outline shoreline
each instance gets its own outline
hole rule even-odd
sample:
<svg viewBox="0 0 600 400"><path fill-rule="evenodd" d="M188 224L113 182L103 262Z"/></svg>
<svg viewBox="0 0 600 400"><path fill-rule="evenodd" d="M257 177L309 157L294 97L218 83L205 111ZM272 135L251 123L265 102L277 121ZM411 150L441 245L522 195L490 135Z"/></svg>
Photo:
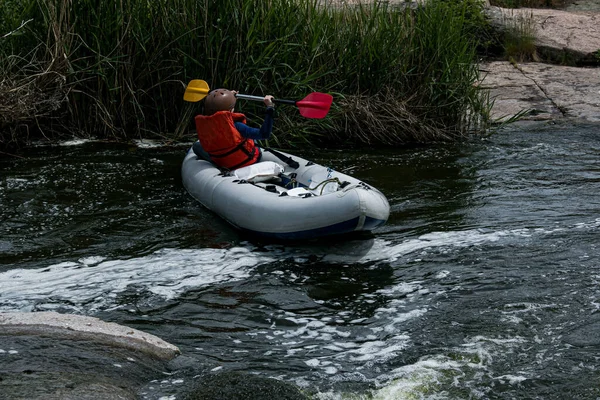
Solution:
<svg viewBox="0 0 600 400"><path fill-rule="evenodd" d="M481 83L482 87L490 91L490 97L494 102L491 118L500 122L505 121L520 113L525 113L519 120L542 121L577 120L596 123L600 121L600 68L588 68L561 66L539 63L525 63L513 64L507 61L497 61L480 64L480 70L484 75Z"/></svg>
<svg viewBox="0 0 600 400"><path fill-rule="evenodd" d="M481 74L479 85L490 92L490 99L494 101L491 118L499 122L506 121L520 113L520 120L539 121L552 121L571 120L598 123L600 120L600 40L600 1L585 2L586 11L581 11L582 5L576 2L565 10L539 9L503 9L496 7L487 7L488 15L497 29L509 29L510 24L527 18L535 31L535 45L541 59L535 62L499 61L482 62L479 66ZM582 66L567 66L565 61Z"/></svg>

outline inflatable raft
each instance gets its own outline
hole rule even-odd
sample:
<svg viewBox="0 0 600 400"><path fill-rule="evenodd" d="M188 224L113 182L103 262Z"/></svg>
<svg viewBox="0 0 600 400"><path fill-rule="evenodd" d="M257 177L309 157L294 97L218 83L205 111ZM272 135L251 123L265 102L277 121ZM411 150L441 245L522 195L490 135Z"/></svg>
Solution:
<svg viewBox="0 0 600 400"><path fill-rule="evenodd" d="M182 175L183 185L192 197L240 230L255 236L278 239L308 239L364 231L370 231L384 224L389 217L389 204L386 198L380 191L366 183L347 175L290 154L263 148L262 162L232 171L224 171L198 156L190 148L182 164Z"/></svg>

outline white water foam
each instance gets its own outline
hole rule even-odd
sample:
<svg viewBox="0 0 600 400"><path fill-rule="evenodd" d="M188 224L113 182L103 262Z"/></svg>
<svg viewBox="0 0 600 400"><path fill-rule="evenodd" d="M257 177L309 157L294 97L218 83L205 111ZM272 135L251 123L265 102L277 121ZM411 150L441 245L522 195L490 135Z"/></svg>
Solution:
<svg viewBox="0 0 600 400"><path fill-rule="evenodd" d="M293 257L297 262L310 264L311 256L317 255L322 263L363 263L392 262L405 255L429 249L447 249L480 245L489 242L496 242L507 237L529 236L544 233L528 229L517 229L508 231L488 232L477 230L450 232L434 232L398 243L381 238L322 248L314 247L310 248L272 247L260 252L248 244L228 249L164 249L140 258L107 260L101 255L85 257L75 262L65 262L38 269L15 269L0 273L0 311L26 311L70 307L75 312L93 313L101 309L109 309L114 306L117 295L134 286L138 290L147 290L166 299L174 298L186 290L220 282L245 279L254 267ZM443 275L447 275L448 271L439 271ZM282 271L271 271L276 275Z"/></svg>
<svg viewBox="0 0 600 400"><path fill-rule="evenodd" d="M101 255L85 257L75 262L65 262L38 269L13 269L0 274L0 311L26 311L70 307L75 312L93 313L99 310L114 307L117 295L134 286L137 290L147 290L166 299L174 298L186 290L225 281L240 280L246 278L254 267L294 256L296 261L310 263L310 256L322 251L320 262L329 263L360 263L389 262L409 253L432 248L473 246L488 242L494 242L511 235L516 236L533 234L527 230L484 232L477 230L454 232L435 232L396 244L384 239L354 242L350 246L345 245L322 248L286 248L276 247L258 252L250 245L224 249L164 249L140 258L107 260ZM272 271L275 275L281 271Z"/></svg>
<svg viewBox="0 0 600 400"><path fill-rule="evenodd" d="M463 346L443 350L440 354L424 356L414 363L400 367L378 377L375 383L379 388L363 394L352 394L335 392L331 391L318 394L316 397L322 400L338 400L350 398L357 400L380 400L411 399L416 398L432 400L458 398L456 393L452 394L447 388L456 387L459 393L465 394L463 389L477 387L483 375L488 374L491 365L495 357L500 358L505 354L517 351L519 347L528 342L522 338L502 339L477 336L470 338L466 338ZM492 380L505 385L517 385L533 376L523 371L514 371L514 373L491 377ZM471 389L471 398L488 398L491 393L484 393Z"/></svg>
<svg viewBox="0 0 600 400"><path fill-rule="evenodd" d="M588 222L584 222L576 224L575 227L577 229L585 229L583 230L589 229L600 228L600 218L596 218L595 220Z"/></svg>
<svg viewBox="0 0 600 400"><path fill-rule="evenodd" d="M289 321L279 327L275 324L269 329L247 334L267 338L273 344L271 354L303 360L307 367L333 381L371 381L382 387L371 395L375 398L394 398L398 393L418 392L442 379L448 379L448 370L453 379L459 379L465 368L485 369L490 362L484 352L477 350L481 344L498 345L492 341L474 340L475 346L452 350L466 354L477 353L472 360L456 360L444 354L424 358L411 365L383 374L379 371L381 364L398 356L411 344L411 339L403 327L410 321L422 318L427 312L428 289L422 281L396 282L396 283L360 297L355 302L374 303L376 298L380 305L370 315L360 318L348 310L332 310L331 314L318 318L281 310L275 319ZM221 282L244 280L258 266L292 258L297 262L310 264L315 249L275 247L258 252L250 245L226 249L164 249L147 256L137 258L109 260L100 255L86 257L74 262L65 262L38 269L14 269L0 274L0 311L26 311L51 309L58 304L64 308L72 307L73 312L88 314L116 307L119 294L132 287L136 290L145 290L167 299L175 298L187 290ZM337 264L391 262L408 254L427 250L450 251L458 247L477 246L511 237L526 237L546 233L527 229L495 232L473 230L454 232L435 232L397 243L381 238L355 243L322 249L320 262ZM516 372L500 379L516 382L526 378ZM433 279L443 279L453 272L442 269ZM283 271L274 269L268 273L279 276ZM320 348L318 357L313 354L316 347Z"/></svg>
<svg viewBox="0 0 600 400"><path fill-rule="evenodd" d="M345 381L365 381L375 379L379 368L383 363L395 358L410 345L410 337L405 331L408 321L421 318L427 311L426 307L415 308L413 303L421 304L422 300L418 297L424 295L421 281L404 282L361 296L354 301L358 304L372 302L375 298L386 306L376 308L364 318L355 318L352 311L341 311L333 309L330 313L318 318L286 311L274 316L274 321L282 321L273 324L270 330L250 333L249 337L262 336L273 344L269 353L276 357L302 359L308 368L318 375L327 376L332 382ZM302 387L311 384L300 379L295 382ZM347 371L350 364L352 372ZM316 348L318 355L314 356Z"/></svg>
<svg viewBox="0 0 600 400"><path fill-rule="evenodd" d="M385 261L392 262L405 255L423 250L437 248L454 248L475 246L486 243L495 242L508 237L531 236L534 232L528 229L514 229L516 230L497 231L488 232L480 230L471 230L448 232L434 232L427 234L395 244L390 241L383 239L375 240L370 248L366 249L355 248L354 253L346 254L326 254L322 261L336 263L348 262L361 263L367 263L379 261Z"/></svg>
<svg viewBox="0 0 600 400"><path fill-rule="evenodd" d="M165 146L164 142L148 139L137 139L132 141L133 144L140 148L162 148Z"/></svg>
<svg viewBox="0 0 600 400"><path fill-rule="evenodd" d="M385 363L397 358L411 346L411 338L406 330L411 321L422 319L428 311L428 301L432 298L426 285L433 284L432 280L444 280L453 272L443 269L425 282L416 280L395 283L370 294L364 294L354 301L358 304L377 301L384 305L375 309L372 315L360 318L347 311L332 310L332 314L317 319L288 312L278 316L296 325L290 329L290 323L284 323L285 329L273 326L271 331L264 332L265 337L272 343L276 343L271 354L304 359L305 365L318 375L326 377L332 382L373 382L381 388L364 395L332 392L321 393L316 397L324 399L353 398L357 399L438 398L449 398L443 388L454 386L471 391L480 376L489 373L495 354L507 354L523 343L521 338L502 339L474 337L463 346L420 359L416 363L385 373ZM355 263L392 262L406 255L430 251L445 252L455 249L514 239L553 234L557 230L515 229L495 232L476 230L453 232L435 232L395 244L390 241L378 238L371 243L370 248L355 248L348 257ZM491 378L499 382L515 385L529 378L522 370L513 373ZM323 256L320 262L348 263L347 254L337 252ZM308 387L312 384L299 377L295 383L301 387ZM354 323L369 328L362 329L350 326ZM318 356L314 356L315 345L319 347Z"/></svg>
<svg viewBox="0 0 600 400"><path fill-rule="evenodd" d="M68 147L75 146L79 146L85 144L94 142L94 140L88 139L73 139L71 140L67 140L59 143L59 146Z"/></svg>
<svg viewBox="0 0 600 400"><path fill-rule="evenodd" d="M144 257L128 259L104 260L101 256L83 258L76 262L65 262L38 269L14 269L0 274L0 311L31 311L34 307L39 310L55 308L57 304L62 307L72 307L74 312L92 313L115 306L115 298L129 287L145 290L168 299L174 298L189 288L195 288L218 282L239 280L247 277L252 267L275 261L269 254L253 252L251 248L243 247L237 247L229 249L164 249Z"/></svg>

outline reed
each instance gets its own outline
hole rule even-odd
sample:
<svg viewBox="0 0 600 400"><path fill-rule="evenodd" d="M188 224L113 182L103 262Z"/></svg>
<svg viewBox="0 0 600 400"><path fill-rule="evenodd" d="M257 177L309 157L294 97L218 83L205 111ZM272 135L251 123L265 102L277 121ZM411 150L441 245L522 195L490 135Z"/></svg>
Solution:
<svg viewBox="0 0 600 400"><path fill-rule="evenodd" d="M426 7L402 8L378 2L353 6L314 0L121 0L117 2L98 0L5 0L7 31L18 28L18 21L33 20L17 33L0 38L0 52L11 56L0 59L0 75L25 78L40 72L49 72L62 78L46 85L46 91L59 93L63 103L39 116L25 115L17 122L2 118L2 131L20 132L19 126L37 126L49 135L65 132L123 139L158 136L167 139L188 137L198 105L182 102L185 83L194 78L206 79L212 87L228 87L250 94L266 94L299 99L312 91L331 92L335 98L334 106L326 120L302 120L294 110L279 110L274 142L289 145L304 142L390 144L458 139L485 128L489 103L477 87L476 42L472 30L473 13L478 13L472 2L431 0ZM243 111L259 120L262 112L260 105L240 102ZM34 82L28 89L28 103L40 99ZM18 85L16 81L0 90L9 103L10 89ZM27 70L27 65L37 65L37 72Z"/></svg>
<svg viewBox="0 0 600 400"><path fill-rule="evenodd" d="M505 51L505 58L518 62L533 61L539 61L536 43L536 27L532 12L519 12L515 13L511 11L509 15L504 15L505 21L504 23L507 28L504 34L503 44Z"/></svg>

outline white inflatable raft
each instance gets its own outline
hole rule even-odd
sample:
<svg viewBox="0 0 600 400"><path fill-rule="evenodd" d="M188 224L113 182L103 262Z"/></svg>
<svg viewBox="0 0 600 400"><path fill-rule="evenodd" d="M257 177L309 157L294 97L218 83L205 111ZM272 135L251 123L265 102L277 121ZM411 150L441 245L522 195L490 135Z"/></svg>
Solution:
<svg viewBox="0 0 600 400"><path fill-rule="evenodd" d="M377 189L355 178L290 154L264 149L260 163L230 172L224 172L210 162L200 158L190 148L181 166L183 185L192 197L242 231L257 236L280 239L307 239L342 234L359 231L370 231L384 224L389 217L389 204L384 195ZM283 161L288 156L288 163Z"/></svg>

